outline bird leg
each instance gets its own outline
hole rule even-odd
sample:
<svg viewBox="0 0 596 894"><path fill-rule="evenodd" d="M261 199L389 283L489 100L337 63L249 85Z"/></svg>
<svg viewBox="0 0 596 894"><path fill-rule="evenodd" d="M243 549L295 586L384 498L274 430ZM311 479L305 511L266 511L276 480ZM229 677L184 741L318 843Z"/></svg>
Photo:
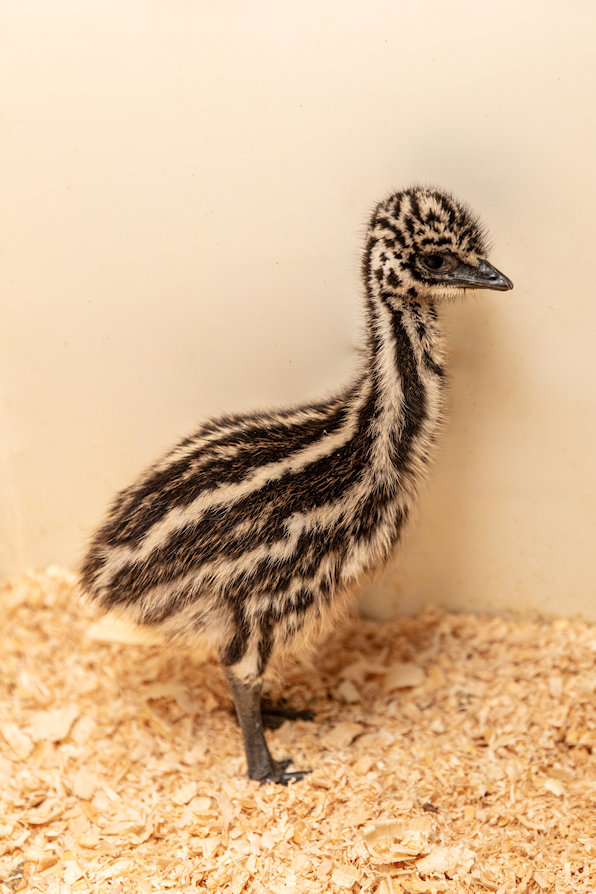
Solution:
<svg viewBox="0 0 596 894"><path fill-rule="evenodd" d="M303 778L309 771L286 771L290 761L276 762L271 755L264 736L260 700L260 684L256 682L244 682L237 679L227 667L225 673L233 700L238 720L242 733L248 768L249 778L257 780L262 783L270 781L285 785Z"/></svg>
<svg viewBox="0 0 596 894"><path fill-rule="evenodd" d="M316 718L313 711L306 709L295 709L285 704L275 704L266 699L261 699L261 708L262 722L264 727L270 729L276 729L280 727L285 720L301 720L312 721Z"/></svg>

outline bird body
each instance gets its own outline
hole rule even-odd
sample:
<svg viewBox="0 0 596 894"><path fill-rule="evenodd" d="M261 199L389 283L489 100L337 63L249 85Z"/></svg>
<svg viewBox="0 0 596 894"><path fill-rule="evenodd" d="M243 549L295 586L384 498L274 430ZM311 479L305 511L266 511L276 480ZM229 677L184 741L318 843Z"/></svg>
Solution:
<svg viewBox="0 0 596 894"><path fill-rule="evenodd" d="M211 643L225 668L242 730L251 778L283 782L302 777L271 758L262 732L259 699L262 677L271 656L296 649L299 639L319 634L343 606L354 582L365 572L385 562L399 540L443 417L444 356L435 301L470 287L511 288L511 283L486 261L482 232L474 217L449 196L436 190L416 188L395 194L377 206L369 225L363 263L366 307L366 346L360 371L350 385L327 400L284 410L224 417L207 421L117 497L107 518L92 540L80 574L84 590L105 609L120 608L140 624L156 625L170 636L199 636Z"/></svg>

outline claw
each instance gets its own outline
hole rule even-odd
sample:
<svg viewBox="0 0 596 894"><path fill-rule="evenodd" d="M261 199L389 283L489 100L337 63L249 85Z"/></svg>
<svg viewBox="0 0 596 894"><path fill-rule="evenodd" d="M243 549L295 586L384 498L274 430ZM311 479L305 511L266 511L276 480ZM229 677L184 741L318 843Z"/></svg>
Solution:
<svg viewBox="0 0 596 894"><path fill-rule="evenodd" d="M292 762L290 758L286 760L275 762L270 771L265 777L260 780L261 785L272 782L286 786L289 784L297 782L301 780L307 775L312 772L311 770L295 771L288 771L287 768Z"/></svg>

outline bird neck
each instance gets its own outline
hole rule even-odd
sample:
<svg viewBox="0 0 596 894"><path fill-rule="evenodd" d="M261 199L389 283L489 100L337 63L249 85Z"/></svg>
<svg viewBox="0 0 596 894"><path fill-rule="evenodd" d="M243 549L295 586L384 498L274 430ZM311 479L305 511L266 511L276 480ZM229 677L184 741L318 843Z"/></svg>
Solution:
<svg viewBox="0 0 596 894"><path fill-rule="evenodd" d="M409 478L408 469L415 475L428 457L441 416L443 384L443 352L436 311L432 302L418 299L411 295L390 293L369 285L366 296L367 334L366 365L364 378L371 393L375 394L375 414L378 420L375 453L382 468L391 478L397 469L398 477Z"/></svg>
<svg viewBox="0 0 596 894"><path fill-rule="evenodd" d="M388 293L380 288L369 288L366 297L367 329L367 348L366 357L368 370L377 381L382 389L394 390L397 384L400 391L409 394L429 385L429 377L443 378L443 349L437 314L434 302L407 294Z"/></svg>
<svg viewBox="0 0 596 894"><path fill-rule="evenodd" d="M403 282L403 272L397 264L402 260L394 237L388 241L388 233L384 231L369 237L364 252L362 272L366 293L367 333L367 357L369 370L378 378L380 383L393 388L397 377L405 388L414 387L413 373L418 371L424 379L427 368L442 367L442 347L436 311L433 301L418 294L417 290ZM389 236L396 237L392 231Z"/></svg>

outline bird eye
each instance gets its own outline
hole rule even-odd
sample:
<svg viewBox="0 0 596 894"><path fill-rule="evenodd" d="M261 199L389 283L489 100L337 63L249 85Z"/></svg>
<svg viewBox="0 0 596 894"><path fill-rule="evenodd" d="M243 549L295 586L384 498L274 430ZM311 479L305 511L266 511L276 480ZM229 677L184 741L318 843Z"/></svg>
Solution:
<svg viewBox="0 0 596 894"><path fill-rule="evenodd" d="M422 259L425 266L432 270L441 270L445 265L445 261L444 257L438 254L431 254L426 256Z"/></svg>
<svg viewBox="0 0 596 894"><path fill-rule="evenodd" d="M452 271L459 263L458 259L453 255L449 253L427 253L419 257L419 264L425 270L434 273L443 273Z"/></svg>

